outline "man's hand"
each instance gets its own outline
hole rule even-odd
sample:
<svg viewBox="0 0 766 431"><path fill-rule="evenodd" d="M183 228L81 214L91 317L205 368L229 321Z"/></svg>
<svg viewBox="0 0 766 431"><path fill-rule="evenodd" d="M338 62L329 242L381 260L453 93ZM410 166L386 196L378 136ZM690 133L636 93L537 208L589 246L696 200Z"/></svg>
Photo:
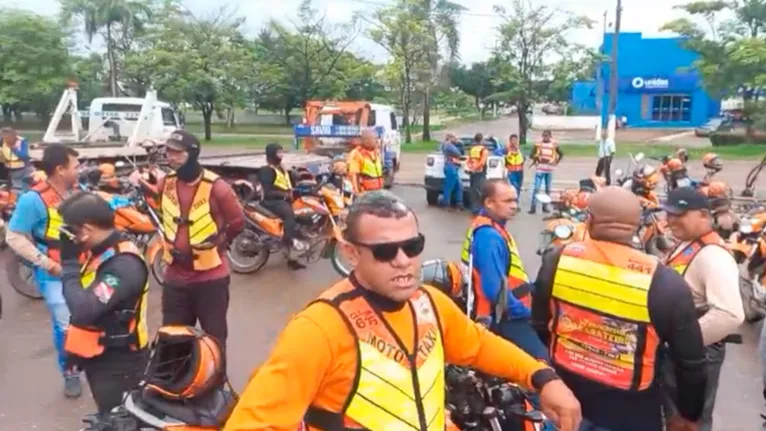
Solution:
<svg viewBox="0 0 766 431"><path fill-rule="evenodd" d="M65 234L60 234L61 256L62 262L68 260L77 260L82 250L81 245L72 240L69 236Z"/></svg>
<svg viewBox="0 0 766 431"><path fill-rule="evenodd" d="M684 418L677 414L675 414L668 420L667 425L667 431L697 431L698 427L697 423L692 422Z"/></svg>
<svg viewBox="0 0 766 431"><path fill-rule="evenodd" d="M52 261L50 265L47 269L48 273L49 273L54 276L60 276L62 272L62 268L60 264L57 263Z"/></svg>
<svg viewBox="0 0 766 431"><path fill-rule="evenodd" d="M544 414L555 423L559 431L578 431L582 418L581 407L579 402L567 386L560 380L551 380L543 386L539 394L541 407Z"/></svg>

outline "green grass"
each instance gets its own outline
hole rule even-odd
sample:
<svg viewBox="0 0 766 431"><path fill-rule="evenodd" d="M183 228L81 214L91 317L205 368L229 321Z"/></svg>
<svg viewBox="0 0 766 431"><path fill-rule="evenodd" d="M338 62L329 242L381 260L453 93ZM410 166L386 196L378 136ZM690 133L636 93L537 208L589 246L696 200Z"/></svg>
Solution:
<svg viewBox="0 0 766 431"><path fill-rule="evenodd" d="M241 147L256 149L263 149L268 144L274 142L281 144L286 150L292 149L293 141L293 137L270 137L272 138L254 136L232 137L216 137L214 133L212 140L208 141L201 139L200 141L203 148L211 146L220 147Z"/></svg>
<svg viewBox="0 0 766 431"><path fill-rule="evenodd" d="M213 135L218 134L247 134L292 135L293 131L292 126L281 124L235 124L232 128L228 128L226 124L214 123L211 126L211 131ZM203 134L204 128L201 123L186 123L185 128L193 133L199 134Z"/></svg>

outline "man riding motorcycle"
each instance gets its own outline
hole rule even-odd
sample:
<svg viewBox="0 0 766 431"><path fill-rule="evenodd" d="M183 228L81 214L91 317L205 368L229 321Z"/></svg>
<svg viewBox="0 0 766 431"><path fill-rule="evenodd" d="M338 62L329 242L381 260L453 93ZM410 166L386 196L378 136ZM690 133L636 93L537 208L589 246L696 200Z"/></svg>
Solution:
<svg viewBox="0 0 766 431"><path fill-rule="evenodd" d="M715 153L706 153L703 157L703 166L706 170L707 173L703 180L703 185L708 184L712 180L713 176L719 172L723 169L723 162L719 156Z"/></svg>
<svg viewBox="0 0 766 431"><path fill-rule="evenodd" d="M296 178L292 177L293 173L285 169L281 164L284 152L282 146L276 143L271 143L266 146L266 156L268 165L258 170L258 179L263 189L263 206L281 218L284 223L283 241L288 249L304 250L308 247L304 242L296 239L297 228L295 215L292 206L293 184ZM288 258L288 266L293 269L301 269L306 267L293 259Z"/></svg>
<svg viewBox="0 0 766 431"><path fill-rule="evenodd" d="M632 192L640 198L642 207L647 208L655 207L659 205L659 199L657 195L654 191L659 181L660 176L657 170L653 167L649 165L640 165L633 173L630 188Z"/></svg>

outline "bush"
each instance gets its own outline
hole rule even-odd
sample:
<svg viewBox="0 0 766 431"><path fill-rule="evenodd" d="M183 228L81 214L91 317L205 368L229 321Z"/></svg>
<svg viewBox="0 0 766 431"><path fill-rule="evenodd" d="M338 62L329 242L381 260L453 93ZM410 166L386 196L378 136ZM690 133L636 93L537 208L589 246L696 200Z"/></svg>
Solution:
<svg viewBox="0 0 766 431"><path fill-rule="evenodd" d="M766 133L757 130L755 134L751 139L742 132L719 132L711 133L709 137L710 142L714 147L723 146L739 145L748 143L753 144L766 144Z"/></svg>

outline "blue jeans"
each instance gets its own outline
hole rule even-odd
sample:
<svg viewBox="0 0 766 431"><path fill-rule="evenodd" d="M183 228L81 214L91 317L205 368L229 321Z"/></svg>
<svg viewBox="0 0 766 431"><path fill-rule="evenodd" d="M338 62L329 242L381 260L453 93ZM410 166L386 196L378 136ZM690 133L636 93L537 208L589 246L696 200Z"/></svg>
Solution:
<svg viewBox="0 0 766 431"><path fill-rule="evenodd" d="M517 192L517 196L521 197L520 196L521 189L523 181L523 171L514 171L508 173L508 179L511 185L515 188Z"/></svg>
<svg viewBox="0 0 766 431"><path fill-rule="evenodd" d="M52 279L48 278L36 277L41 294L51 316L53 331L53 341L57 354L57 360L60 371L63 373L66 368L66 355L64 351L64 341L66 330L69 324L70 314L66 303L63 294L62 284L60 280Z"/></svg>
<svg viewBox="0 0 766 431"><path fill-rule="evenodd" d="M535 175L534 185L532 193L531 209L536 209L536 205L537 201L535 196L540 190L544 186L546 195L550 195L551 191L552 173L550 172L536 172Z"/></svg>
<svg viewBox="0 0 766 431"><path fill-rule="evenodd" d="M536 359L550 362L548 350L539 338L528 319L521 318L519 319L514 319L501 322L498 327L498 335L514 344Z"/></svg>
<svg viewBox="0 0 766 431"><path fill-rule="evenodd" d="M602 427L597 426L592 423L586 419L583 418L583 419L580 426L579 431L615 431L617 430L612 430Z"/></svg>
<svg viewBox="0 0 766 431"><path fill-rule="evenodd" d="M456 202L459 206L463 207L463 189L460 177L460 169L458 165L447 163L444 167L444 171L445 177L443 187L443 206L451 206L452 198L455 195Z"/></svg>
<svg viewBox="0 0 766 431"><path fill-rule="evenodd" d="M24 167L26 168L13 169L9 171L9 175L11 180L11 187L18 192L24 192L28 190L29 186L26 180L32 173L32 167Z"/></svg>

